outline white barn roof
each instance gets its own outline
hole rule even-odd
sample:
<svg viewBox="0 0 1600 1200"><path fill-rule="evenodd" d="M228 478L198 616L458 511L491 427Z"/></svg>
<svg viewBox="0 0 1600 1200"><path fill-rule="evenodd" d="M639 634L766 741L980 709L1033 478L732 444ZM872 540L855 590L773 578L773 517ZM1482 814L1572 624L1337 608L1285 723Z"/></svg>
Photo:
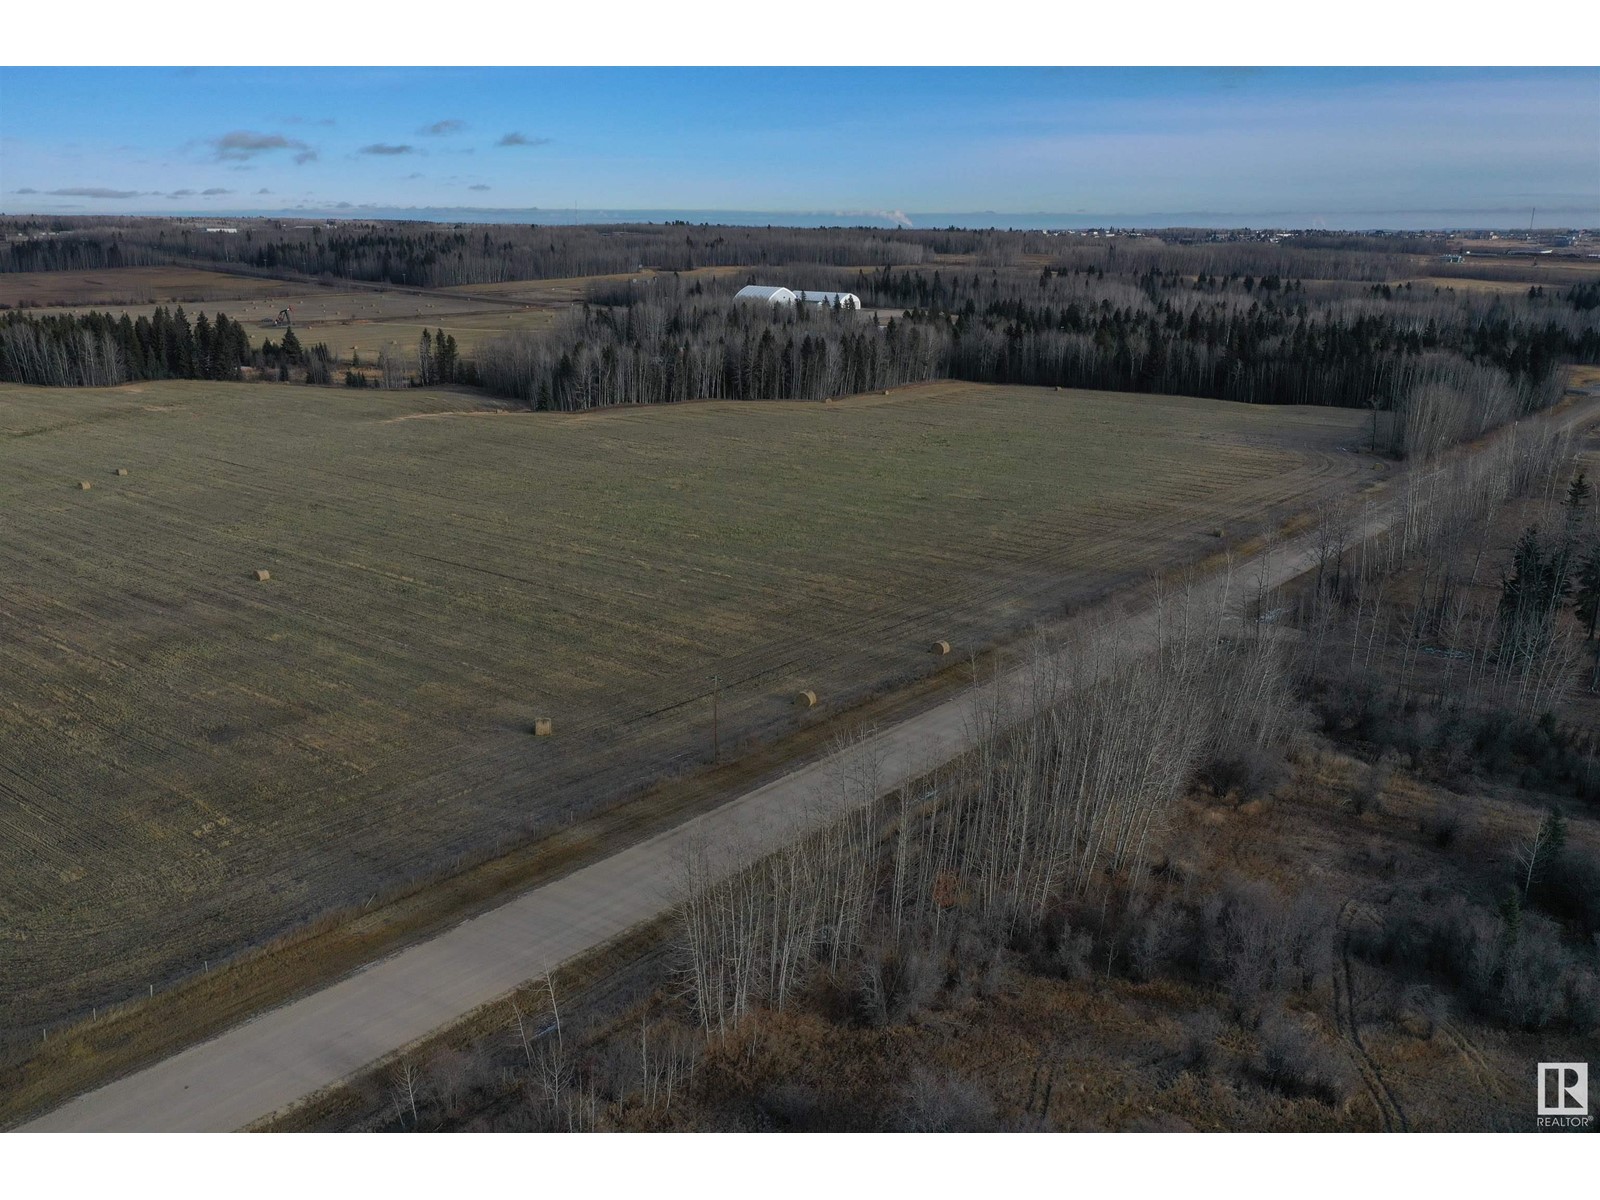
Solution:
<svg viewBox="0 0 1600 1200"><path fill-rule="evenodd" d="M739 290L733 299L737 300L781 304L792 304L796 302L796 294L787 288L757 285L748 285Z"/></svg>
<svg viewBox="0 0 1600 1200"><path fill-rule="evenodd" d="M862 306L858 296L852 293L831 291L801 291L793 293L798 301L832 306L836 304L841 307L858 309Z"/></svg>

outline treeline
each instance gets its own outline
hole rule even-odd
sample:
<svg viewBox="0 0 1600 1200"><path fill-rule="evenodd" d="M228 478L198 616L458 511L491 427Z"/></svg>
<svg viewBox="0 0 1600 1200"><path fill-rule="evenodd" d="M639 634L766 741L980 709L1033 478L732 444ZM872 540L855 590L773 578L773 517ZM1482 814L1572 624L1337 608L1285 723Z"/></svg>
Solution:
<svg viewBox="0 0 1600 1200"><path fill-rule="evenodd" d="M1101 664L1054 646L1037 655L1024 692L1045 702L1037 712L1017 720L1014 698L990 694L976 709L981 731L977 749L943 769L915 797L902 790L889 839L879 837L879 816L870 802L879 787L871 758L845 759L836 787L849 817L745 870L727 873L713 864L691 863L687 897L681 909L680 958L692 1004L705 1032L723 1037L758 1007L781 1009L821 970L859 980L853 1005L872 1025L897 1024L924 989L937 988L965 943L982 953L1041 939L1056 944L1073 936L1062 915L1077 906L1100 907L1119 884L1144 875L1167 816L1197 773L1230 773L1238 763L1281 755L1292 709L1288 675L1269 646L1230 643L1198 612L1192 638L1176 639L1148 661Z"/></svg>
<svg viewBox="0 0 1600 1200"><path fill-rule="evenodd" d="M370 221L309 222L300 227L283 220L242 222L238 234L207 233L203 225L186 219L54 218L47 229L34 219L0 220L8 245L0 271L41 271L163 264L176 261L199 265L218 263L260 271L430 287L653 270L682 272L702 267L737 266L759 271L777 268L910 266L947 256L981 268L1007 269L1044 261L1064 270L1098 264L1127 273L1155 267L1190 274L1231 271L1290 274L1323 279L1388 280L1408 270L1413 252L1437 253L1444 245L1436 239L1361 236L1306 236L1273 243L1232 233L1208 234L1192 230L1152 231L1149 236L1105 238L1031 230L742 227L685 224L568 226Z"/></svg>
<svg viewBox="0 0 1600 1200"><path fill-rule="evenodd" d="M1411 472L1399 497L1400 520L1384 534L1356 544L1357 513L1348 507L1330 506L1318 512L1316 583L1292 605L1296 620L1308 630L1302 669L1312 691L1328 703L1333 724L1350 719L1367 728L1371 712L1380 725L1392 717L1371 680L1388 675L1398 678L1413 697L1431 693L1435 708L1446 705L1532 720L1557 708L1577 669L1599 581L1587 582L1589 573L1600 573L1600 541L1591 485L1581 475L1572 481L1562 504L1554 532L1526 534L1501 563L1492 559L1496 520L1508 503L1531 504L1553 490L1572 453L1570 438L1536 428L1508 436L1477 452L1444 456L1433 470ZM1432 713L1419 718L1435 735L1456 736ZM1499 570L1502 585L1492 592L1474 584ZM1415 574L1404 589L1396 589L1391 578L1403 570Z"/></svg>
<svg viewBox="0 0 1600 1200"><path fill-rule="evenodd" d="M0 381L46 386L103 387L134 381L173 379L240 380L246 367L287 382L292 369L310 383L328 383L336 358L322 342L305 350L290 328L279 343L266 338L259 349L252 350L245 326L218 311L212 319L202 312L192 324L181 307L170 311L163 305L146 318L105 313L34 315L14 311L0 316Z"/></svg>
<svg viewBox="0 0 1600 1200"><path fill-rule="evenodd" d="M858 313L805 306L784 309L716 302L659 303L650 300L616 310L588 306L543 337L520 332L495 339L478 348L477 369L484 388L542 410L571 411L614 405L670 403L694 399L812 399L870 391L947 375L948 334L935 327L891 319L885 328L861 319Z"/></svg>
<svg viewBox="0 0 1600 1200"><path fill-rule="evenodd" d="M684 271L716 266L777 266L789 263L817 263L841 266L914 265L933 253L990 254L1004 246L1003 258L1023 251L1027 235L979 231L920 232L911 236L896 230L663 225L634 226L446 225L424 222L351 222L295 228L283 222L245 224L238 234L215 234L189 223L130 219L110 228L102 219L93 225L9 242L0 270L33 271L98 268L178 262L200 266L215 262L273 273L431 287L633 272L641 268Z"/></svg>
<svg viewBox="0 0 1600 1200"><path fill-rule="evenodd" d="M1304 280L1276 275L1187 275L1153 269L1128 277L1092 267L1032 274L971 270L796 271L790 281L855 291L869 308L899 309L903 316L883 323L855 314L733 304L730 295L743 278L604 285L593 292L596 304L543 338L507 337L486 344L479 362L485 387L538 408L565 410L620 404L663 403L693 398L816 399L934 378L1200 396L1248 402L1359 407L1390 414L1372 434L1394 453L1423 456L1549 405L1559 396L1558 363L1600 361L1600 335L1577 293L1506 298L1336 285L1308 289Z"/></svg>

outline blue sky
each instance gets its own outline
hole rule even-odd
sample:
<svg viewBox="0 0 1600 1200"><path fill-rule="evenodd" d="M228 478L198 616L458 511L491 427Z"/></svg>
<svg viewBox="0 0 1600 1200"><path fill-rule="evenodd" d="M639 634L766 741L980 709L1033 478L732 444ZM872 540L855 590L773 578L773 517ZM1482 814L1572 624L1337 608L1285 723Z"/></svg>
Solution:
<svg viewBox="0 0 1600 1200"><path fill-rule="evenodd" d="M902 214L1001 212L1139 216L1184 214L1353 227L1392 225L1397 214L1416 214L1412 224L1523 224L1536 205L1552 224L1600 224L1600 69L657 68L0 68L0 212L255 212L302 208L667 209Z"/></svg>

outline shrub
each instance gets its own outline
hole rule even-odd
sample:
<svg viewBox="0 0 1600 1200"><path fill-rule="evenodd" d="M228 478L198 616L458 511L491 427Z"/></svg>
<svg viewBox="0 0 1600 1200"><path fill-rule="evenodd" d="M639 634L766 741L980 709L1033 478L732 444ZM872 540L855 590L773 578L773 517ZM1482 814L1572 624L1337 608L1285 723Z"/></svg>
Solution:
<svg viewBox="0 0 1600 1200"><path fill-rule="evenodd" d="M890 1116L889 1128L906 1132L983 1132L995 1129L995 1114L992 1100L976 1083L949 1070L936 1072L918 1066L913 1071L902 1092L900 1102Z"/></svg>
<svg viewBox="0 0 1600 1200"><path fill-rule="evenodd" d="M863 959L855 999L856 1011L865 1023L878 1027L900 1024L927 1007L937 995L944 980L944 972L932 954L916 946L891 945L866 954Z"/></svg>
<svg viewBox="0 0 1600 1200"><path fill-rule="evenodd" d="M1346 1051L1329 1044L1309 1029L1301 1019L1279 1011L1266 1016L1260 1028L1258 1053L1253 1066L1259 1077L1279 1091L1291 1096L1311 1096L1331 1105L1340 1105L1348 1099L1355 1086L1355 1074Z"/></svg>

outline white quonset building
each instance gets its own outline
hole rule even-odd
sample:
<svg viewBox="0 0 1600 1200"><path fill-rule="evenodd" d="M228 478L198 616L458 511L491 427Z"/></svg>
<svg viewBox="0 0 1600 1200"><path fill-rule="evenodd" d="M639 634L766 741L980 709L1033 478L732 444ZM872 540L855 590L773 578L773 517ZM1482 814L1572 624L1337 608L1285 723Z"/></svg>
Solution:
<svg viewBox="0 0 1600 1200"><path fill-rule="evenodd" d="M787 288L761 285L749 285L740 289L733 298L737 301L789 305L804 303L859 309L861 305L859 298L853 293L824 291L793 291Z"/></svg>
<svg viewBox="0 0 1600 1200"><path fill-rule="evenodd" d="M756 285L749 285L740 289L733 298L738 301L791 305L797 302L796 294L787 288Z"/></svg>
<svg viewBox="0 0 1600 1200"><path fill-rule="evenodd" d="M800 291L793 293L799 302L855 309L861 308L861 302L855 294L843 292L811 291Z"/></svg>

